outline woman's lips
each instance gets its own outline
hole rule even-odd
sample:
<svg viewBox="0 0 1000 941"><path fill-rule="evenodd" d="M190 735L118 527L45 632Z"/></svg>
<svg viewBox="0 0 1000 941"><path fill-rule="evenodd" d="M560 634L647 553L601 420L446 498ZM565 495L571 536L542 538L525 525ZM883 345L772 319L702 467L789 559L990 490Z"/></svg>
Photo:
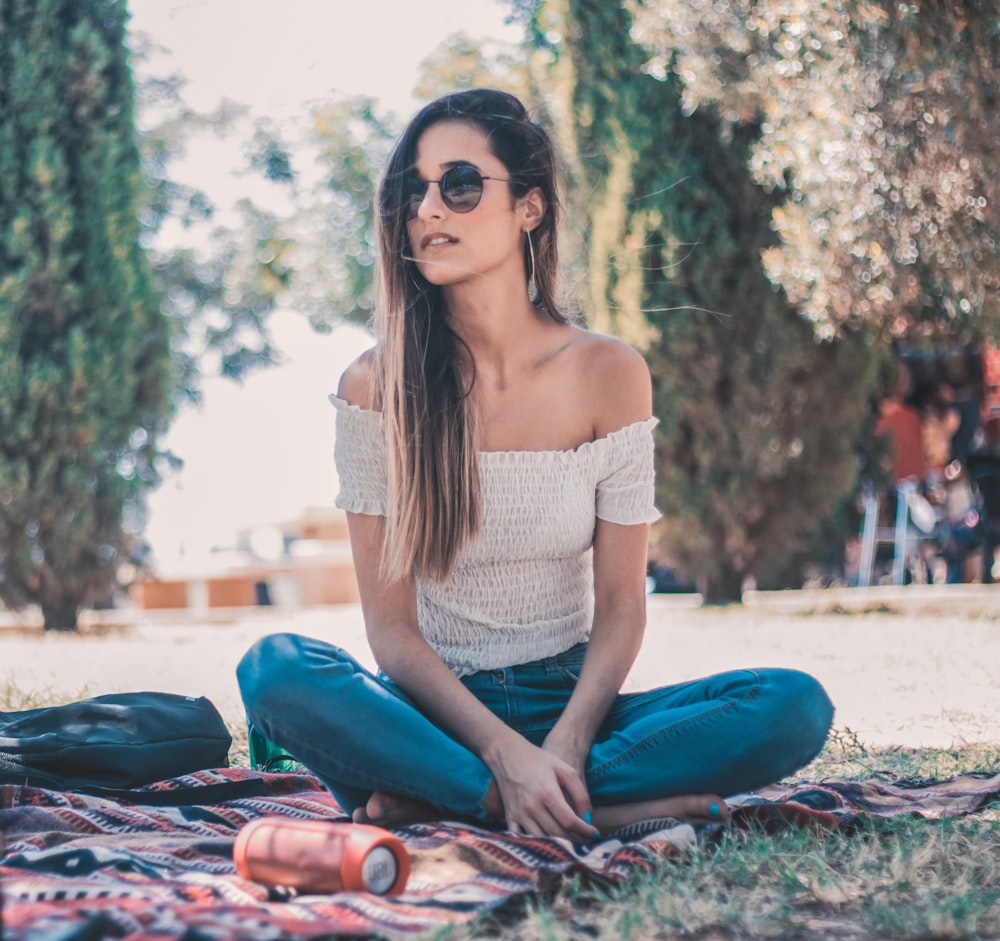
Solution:
<svg viewBox="0 0 1000 941"><path fill-rule="evenodd" d="M430 248L436 248L450 244L454 244L457 240L447 234L441 233L430 233L421 240L421 249L426 250Z"/></svg>

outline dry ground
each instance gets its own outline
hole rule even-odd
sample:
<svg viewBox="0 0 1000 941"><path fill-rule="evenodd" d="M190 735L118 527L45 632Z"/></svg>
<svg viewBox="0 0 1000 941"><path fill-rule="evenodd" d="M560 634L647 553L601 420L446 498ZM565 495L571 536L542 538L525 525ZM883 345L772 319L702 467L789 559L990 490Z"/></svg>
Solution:
<svg viewBox="0 0 1000 941"><path fill-rule="evenodd" d="M743 606L705 609L694 596L650 596L647 637L626 688L642 688L742 666L788 666L810 671L824 683L837 707L836 729L850 729L861 742L876 746L943 747L1000 742L1000 586L943 586L939 585L749 594ZM276 609L212 612L201 617L125 610L96 616L80 635L43 635L29 616L0 615L0 690L18 690L23 697L42 701L137 689L152 689L210 697L230 724L239 723L242 711L233 671L242 653L258 636L286 629L318 636L349 649L364 662L371 663L357 606L346 606L288 612Z"/></svg>

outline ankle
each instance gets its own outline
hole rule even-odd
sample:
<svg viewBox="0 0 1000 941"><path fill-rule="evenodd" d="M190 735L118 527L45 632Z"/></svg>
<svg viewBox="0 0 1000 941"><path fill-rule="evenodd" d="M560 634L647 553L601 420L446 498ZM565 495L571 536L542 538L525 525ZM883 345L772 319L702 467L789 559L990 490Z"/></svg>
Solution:
<svg viewBox="0 0 1000 941"><path fill-rule="evenodd" d="M505 815L504 808L495 779L491 778L486 794L483 801L483 808L486 814L491 817L497 819L503 819Z"/></svg>

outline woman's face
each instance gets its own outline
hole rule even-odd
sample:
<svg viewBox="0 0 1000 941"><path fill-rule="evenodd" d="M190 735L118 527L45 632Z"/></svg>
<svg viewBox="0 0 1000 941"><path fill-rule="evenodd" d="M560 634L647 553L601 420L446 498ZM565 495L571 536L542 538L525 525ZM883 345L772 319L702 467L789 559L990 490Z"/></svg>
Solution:
<svg viewBox="0 0 1000 941"><path fill-rule="evenodd" d="M432 284L450 286L497 276L507 276L523 282L525 275L523 253L524 212L518 201L513 200L507 181L510 172L490 151L485 134L476 125L460 121L447 120L436 123L423 132L418 141L413 173L418 181L439 181L446 172L456 167L472 167L484 178L480 201L471 211L461 212L447 204L437 182L430 182L420 199L420 187L416 187L412 207L415 215L406 223L411 253L422 275Z"/></svg>

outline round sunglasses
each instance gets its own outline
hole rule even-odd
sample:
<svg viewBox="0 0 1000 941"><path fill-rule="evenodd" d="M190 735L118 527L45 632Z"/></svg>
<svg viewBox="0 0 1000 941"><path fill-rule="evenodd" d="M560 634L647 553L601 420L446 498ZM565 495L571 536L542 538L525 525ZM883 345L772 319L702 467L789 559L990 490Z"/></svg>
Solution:
<svg viewBox="0 0 1000 941"><path fill-rule="evenodd" d="M405 215L407 221L416 218L430 183L435 183L439 186L442 200L448 209L457 213L468 213L475 209L481 201L484 181L491 180L510 183L509 179L482 175L476 168L466 165L460 165L447 170L439 180L423 180L412 174L407 178L404 191Z"/></svg>

